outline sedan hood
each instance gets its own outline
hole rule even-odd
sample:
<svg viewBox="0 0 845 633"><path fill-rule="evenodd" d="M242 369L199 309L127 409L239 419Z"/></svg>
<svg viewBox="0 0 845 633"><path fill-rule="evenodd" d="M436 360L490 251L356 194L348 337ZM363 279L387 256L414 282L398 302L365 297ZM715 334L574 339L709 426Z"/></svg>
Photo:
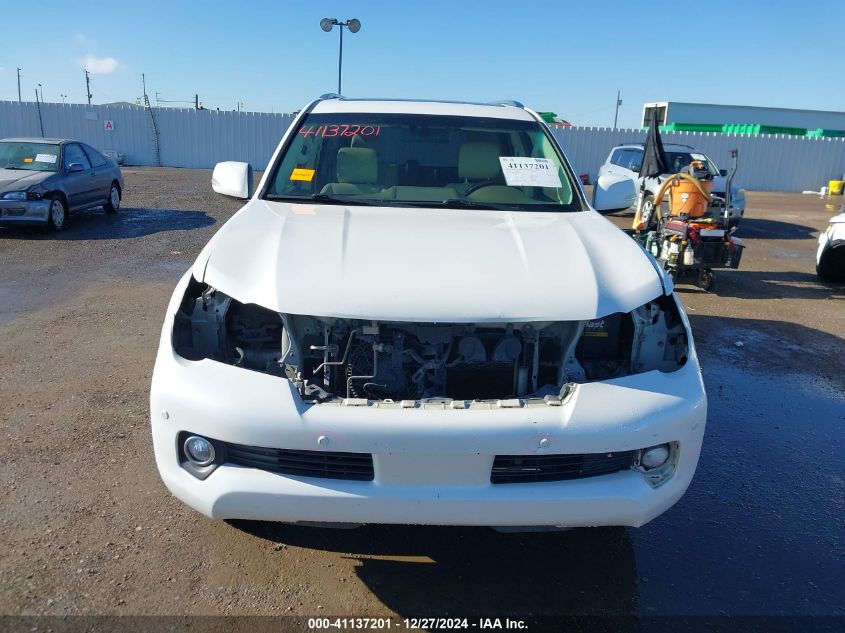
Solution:
<svg viewBox="0 0 845 633"><path fill-rule="evenodd" d="M631 310L663 293L662 281L647 254L630 238L594 211L564 213L290 204L255 199L221 228L198 259L193 275L241 302L258 304L279 312L364 319L429 322L471 322L583 320Z"/></svg>
<svg viewBox="0 0 845 633"><path fill-rule="evenodd" d="M55 174L54 172L2 169L0 169L0 193L4 193L10 191L20 191L42 182Z"/></svg>
<svg viewBox="0 0 845 633"><path fill-rule="evenodd" d="M712 191L719 193L724 193L726 190L727 177L722 176L718 176L713 178L713 186ZM736 197L740 189L736 184L732 184L731 190L732 192L732 196Z"/></svg>

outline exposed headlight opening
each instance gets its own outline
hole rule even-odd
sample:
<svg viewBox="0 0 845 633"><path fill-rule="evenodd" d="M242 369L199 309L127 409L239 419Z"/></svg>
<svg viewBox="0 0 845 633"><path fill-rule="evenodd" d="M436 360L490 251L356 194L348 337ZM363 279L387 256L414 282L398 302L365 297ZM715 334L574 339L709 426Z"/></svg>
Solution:
<svg viewBox="0 0 845 633"><path fill-rule="evenodd" d="M280 314L254 304L243 304L216 290L192 279L175 317L172 339L174 350L181 356L189 360L210 359L253 370L282 376L282 369L279 362L282 354L282 333L283 323Z"/></svg>
<svg viewBox="0 0 845 633"><path fill-rule="evenodd" d="M254 304L245 304L192 279L174 320L173 350L187 360L210 359L255 371L287 377L306 401L383 402L403 405L431 399L462 401L546 400L547 404L560 404L575 384L620 377L652 370L671 372L685 365L688 354L688 336L674 298L662 296L628 313L618 313L587 321L481 323L430 323L375 321L303 315L281 314Z"/></svg>

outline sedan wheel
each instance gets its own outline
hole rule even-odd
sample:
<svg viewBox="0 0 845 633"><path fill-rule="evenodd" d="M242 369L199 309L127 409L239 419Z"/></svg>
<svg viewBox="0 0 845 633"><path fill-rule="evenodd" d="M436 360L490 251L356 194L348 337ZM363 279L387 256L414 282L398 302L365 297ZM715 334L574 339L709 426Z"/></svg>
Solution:
<svg viewBox="0 0 845 633"><path fill-rule="evenodd" d="M54 230L59 231L65 229L66 210L64 201L60 197L56 196L51 199L48 217L48 227Z"/></svg>
<svg viewBox="0 0 845 633"><path fill-rule="evenodd" d="M108 202L104 206L106 213L116 213L119 207L120 203L120 192L116 184L111 185Z"/></svg>
<svg viewBox="0 0 845 633"><path fill-rule="evenodd" d="M655 209L653 197L649 194L645 194L642 205L642 218L648 218L648 225L646 230L656 227L658 219L655 214Z"/></svg>

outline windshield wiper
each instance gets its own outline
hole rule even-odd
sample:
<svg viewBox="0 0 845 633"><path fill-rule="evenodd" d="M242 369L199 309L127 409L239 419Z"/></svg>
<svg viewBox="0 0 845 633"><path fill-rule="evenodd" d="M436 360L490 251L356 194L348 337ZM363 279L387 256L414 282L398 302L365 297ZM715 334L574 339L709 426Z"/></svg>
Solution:
<svg viewBox="0 0 845 633"><path fill-rule="evenodd" d="M320 202L332 204L342 204L362 206L381 206L383 202L376 200L354 198L340 197L324 193L318 193L307 196L281 195L273 194L267 194L266 198L269 200L278 201L301 202Z"/></svg>
<svg viewBox="0 0 845 633"><path fill-rule="evenodd" d="M561 212L572 211L581 209L573 209L568 206L552 202L531 204L532 203L496 203L475 201L466 199L457 198L444 200L433 204L436 208L447 207L474 209L501 210L502 211ZM426 203L419 203L419 206L427 206Z"/></svg>
<svg viewBox="0 0 845 633"><path fill-rule="evenodd" d="M435 204L438 206L463 208L497 210L514 210L512 205L485 202L481 202L460 198L455 198L451 199L447 199ZM421 207L424 203L420 203Z"/></svg>
<svg viewBox="0 0 845 633"><path fill-rule="evenodd" d="M22 170L22 168L17 166L9 165L8 165L3 168L3 169L12 170Z"/></svg>

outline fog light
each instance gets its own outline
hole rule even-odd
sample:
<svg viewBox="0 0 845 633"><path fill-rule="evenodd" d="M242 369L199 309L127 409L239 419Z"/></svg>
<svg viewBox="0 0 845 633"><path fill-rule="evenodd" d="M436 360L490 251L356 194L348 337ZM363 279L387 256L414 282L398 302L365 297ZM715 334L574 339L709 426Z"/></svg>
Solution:
<svg viewBox="0 0 845 633"><path fill-rule="evenodd" d="M657 445L643 450L641 456L640 463L644 468L649 469L658 468L666 463L670 454L670 448L668 444Z"/></svg>
<svg viewBox="0 0 845 633"><path fill-rule="evenodd" d="M189 436L184 443L184 451L187 458L193 463L199 466L205 466L211 464L215 458L215 453L213 445L207 439L197 436Z"/></svg>

